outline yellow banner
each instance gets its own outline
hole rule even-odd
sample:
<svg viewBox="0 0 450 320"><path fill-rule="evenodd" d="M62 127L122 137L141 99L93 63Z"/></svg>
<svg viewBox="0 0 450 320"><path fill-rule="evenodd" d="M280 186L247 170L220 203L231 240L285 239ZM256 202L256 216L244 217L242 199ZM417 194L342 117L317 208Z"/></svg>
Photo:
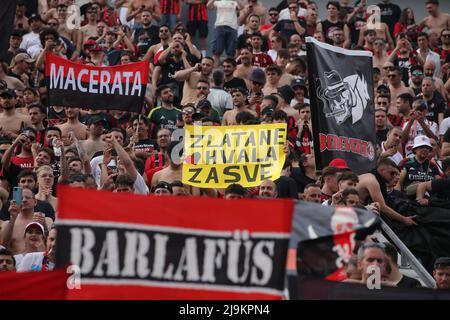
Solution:
<svg viewBox="0 0 450 320"><path fill-rule="evenodd" d="M287 130L287 124L266 124L262 125L234 126L185 126L184 146L183 183L197 187L214 188L226 188L229 184L238 183L245 187L252 187L259 186L263 180L275 180L279 178L285 161L284 145L286 140Z"/></svg>

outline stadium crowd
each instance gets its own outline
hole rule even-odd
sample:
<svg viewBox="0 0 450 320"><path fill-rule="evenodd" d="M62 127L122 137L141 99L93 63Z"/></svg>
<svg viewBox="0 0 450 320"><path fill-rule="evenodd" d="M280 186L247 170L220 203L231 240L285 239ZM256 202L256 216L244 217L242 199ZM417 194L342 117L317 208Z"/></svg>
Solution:
<svg viewBox="0 0 450 320"><path fill-rule="evenodd" d="M404 216L388 205L390 198L405 198L427 207L430 196L450 201L450 14L440 11L438 0L425 0L426 17L421 21L414 19L415 12L404 2L384 0L377 4L382 20L374 27L369 20L373 13L366 1L330 1L322 13L314 0L283 0L276 6L267 8L258 0L117 0L75 1L71 0L18 0L13 30L9 37L9 48L1 57L0 90L0 224L0 270L52 270L54 263L56 230L53 225L58 207L56 184L60 183L77 187L143 194L218 197L228 199L257 198L291 198L331 205L365 206L382 216L414 228L415 216ZM378 165L361 175L356 175L343 159L335 159L321 172L316 171L315 164L310 102L305 37L311 37L337 47L372 52ZM182 183L182 166L173 150L177 144L171 133L188 125L252 125L286 122L288 130L287 158L280 179L264 181L258 188L246 188L234 183L224 190L195 188ZM83 65L104 66L122 65L143 60L149 63L150 77L142 113L90 109L88 100L84 108L48 105L45 75L45 55L49 52ZM365 281L361 272L368 264L377 263L384 266L386 284L417 286L416 281L405 281L397 269L397 252L388 245L370 244L363 245L348 265L350 279ZM442 258L436 262L435 278L439 288L450 288L450 259ZM22 187L22 202L20 206L12 199L13 188ZM79 5L80 27L73 27L74 4ZM208 16L214 9L216 18L213 29L208 29ZM186 21L182 20L182 10L188 10ZM207 41L208 33L212 39L211 47ZM213 56L206 56L209 47Z"/></svg>

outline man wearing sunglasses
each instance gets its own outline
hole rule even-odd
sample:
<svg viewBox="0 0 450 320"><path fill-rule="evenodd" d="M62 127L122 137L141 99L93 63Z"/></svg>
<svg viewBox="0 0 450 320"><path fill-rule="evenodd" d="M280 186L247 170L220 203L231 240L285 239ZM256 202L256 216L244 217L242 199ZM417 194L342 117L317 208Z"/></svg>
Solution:
<svg viewBox="0 0 450 320"><path fill-rule="evenodd" d="M16 110L16 93L10 89L6 89L0 93L0 107L4 110L0 115L0 132L6 137L10 139L15 139L18 135L21 129L25 125L30 125L29 117L21 113Z"/></svg>
<svg viewBox="0 0 450 320"><path fill-rule="evenodd" d="M34 160L31 149L33 144L36 140L36 130L30 127L25 127L17 137L12 144L8 149L3 156L2 161L2 166L7 172L11 163L21 168L22 170L27 169L34 169ZM13 155L14 151L19 144L20 146L20 153L14 156Z"/></svg>
<svg viewBox="0 0 450 320"><path fill-rule="evenodd" d="M410 88L414 91L415 96L417 96L421 91L422 81L424 78L424 71L423 66L417 65L416 65L411 68Z"/></svg>

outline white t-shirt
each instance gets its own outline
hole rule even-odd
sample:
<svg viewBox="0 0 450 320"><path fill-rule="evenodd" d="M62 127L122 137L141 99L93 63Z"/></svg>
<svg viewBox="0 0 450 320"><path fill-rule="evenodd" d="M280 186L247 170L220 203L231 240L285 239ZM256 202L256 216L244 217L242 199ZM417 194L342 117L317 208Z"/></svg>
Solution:
<svg viewBox="0 0 450 320"><path fill-rule="evenodd" d="M439 54L436 53L430 50L429 50L427 55L426 57L426 61L432 61L435 63L436 69L435 67L434 77L440 77L441 70L440 72L441 66L440 58ZM416 50L416 52L419 56L420 54L420 48Z"/></svg>
<svg viewBox="0 0 450 320"><path fill-rule="evenodd" d="M99 165L103 160L103 154L92 159L90 163L92 175L94 176L97 187L99 190L101 187L100 179L101 175L101 170ZM134 185L135 190L135 194L148 194L149 190L142 176L137 171L137 178ZM114 160L110 160L112 161L107 165L116 166L116 164Z"/></svg>
<svg viewBox="0 0 450 320"><path fill-rule="evenodd" d="M216 109L221 115L227 110L229 110L233 109L233 104L232 97L229 93L222 89L212 88L211 88L209 94L207 98L211 103L212 107Z"/></svg>
<svg viewBox="0 0 450 320"><path fill-rule="evenodd" d="M449 117L447 118L446 118L442 121L440 126L439 129L439 135L441 136L445 135L445 134L450 127L450 117Z"/></svg>
<svg viewBox="0 0 450 320"><path fill-rule="evenodd" d="M236 1L226 0L222 0L214 2L214 6L215 6L217 10L215 26L228 26L236 30L238 29L237 11L236 9L238 5Z"/></svg>
<svg viewBox="0 0 450 320"><path fill-rule="evenodd" d="M42 264L44 256L44 252L35 252L33 253L29 253L24 256L18 268L17 267L17 272L41 271L42 271ZM54 263L50 262L48 264L48 270L50 271L54 269L55 265Z"/></svg>
<svg viewBox="0 0 450 320"><path fill-rule="evenodd" d="M426 135L423 129L420 124L416 121L415 122L411 127L409 135L408 140L405 146L405 156L408 157L412 155L413 155L412 150L412 149L414 142L415 137L419 135ZM432 132L435 136L438 136L438 126L435 122L425 119L424 121L428 126ZM405 122L402 128L404 130L409 122Z"/></svg>
<svg viewBox="0 0 450 320"><path fill-rule="evenodd" d="M23 39L20 45L20 48L23 49L27 50L31 47L36 45L39 46L41 45L40 39L38 33L31 32L23 36Z"/></svg>
<svg viewBox="0 0 450 320"><path fill-rule="evenodd" d="M398 150L394 155L389 157L389 159L390 159L396 163L397 166L403 159L403 157L402 155ZM384 142L382 142L381 145L381 151L384 152L386 151L384 144Z"/></svg>

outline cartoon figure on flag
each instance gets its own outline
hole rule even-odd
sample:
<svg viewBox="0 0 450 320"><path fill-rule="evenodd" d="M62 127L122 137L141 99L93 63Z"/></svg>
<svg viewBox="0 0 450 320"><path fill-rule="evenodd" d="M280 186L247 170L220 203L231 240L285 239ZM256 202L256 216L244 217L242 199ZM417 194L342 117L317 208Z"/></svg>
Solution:
<svg viewBox="0 0 450 320"><path fill-rule="evenodd" d="M342 80L341 76L337 71L334 70L324 73L324 79L317 78L317 95L324 104L323 112L327 118L334 117L337 124L340 125L344 123L351 115L353 125L361 119L370 99L367 83L363 75L353 75L346 77Z"/></svg>

